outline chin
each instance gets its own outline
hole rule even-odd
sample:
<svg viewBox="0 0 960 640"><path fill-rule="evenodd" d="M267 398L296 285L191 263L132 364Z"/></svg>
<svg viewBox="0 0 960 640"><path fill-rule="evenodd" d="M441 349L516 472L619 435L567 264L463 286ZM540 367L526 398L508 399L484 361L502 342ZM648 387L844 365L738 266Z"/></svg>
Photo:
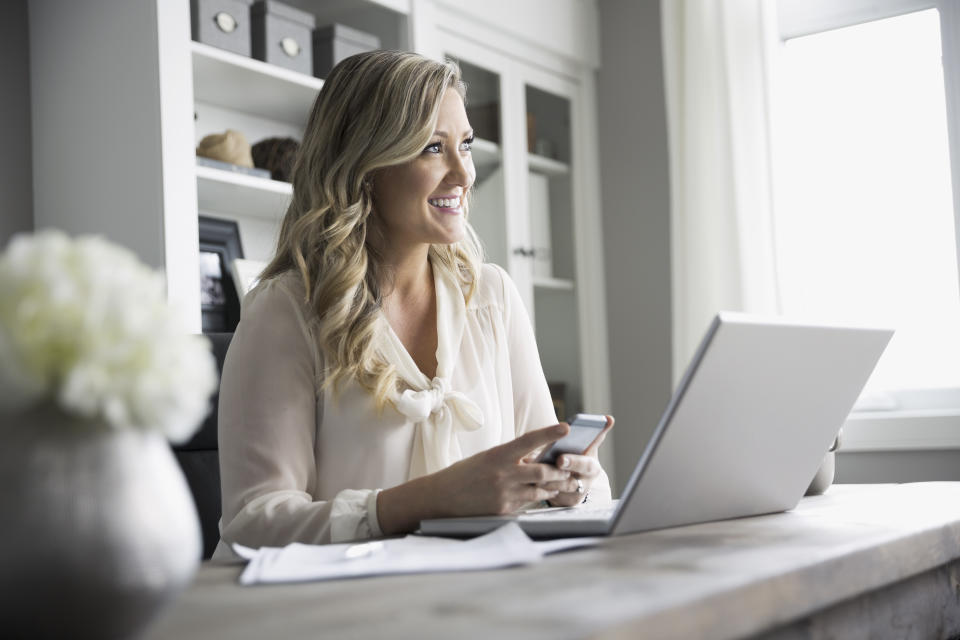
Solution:
<svg viewBox="0 0 960 640"><path fill-rule="evenodd" d="M448 236L441 239L437 239L435 242L431 243L435 245L445 246L449 246L455 244L459 242L463 239L462 235L458 237L450 237Z"/></svg>
<svg viewBox="0 0 960 640"><path fill-rule="evenodd" d="M466 235L466 231L462 221L457 224L455 228L450 228L446 229L442 236L438 236L434 241L435 244L442 244L447 245L454 244L463 240Z"/></svg>

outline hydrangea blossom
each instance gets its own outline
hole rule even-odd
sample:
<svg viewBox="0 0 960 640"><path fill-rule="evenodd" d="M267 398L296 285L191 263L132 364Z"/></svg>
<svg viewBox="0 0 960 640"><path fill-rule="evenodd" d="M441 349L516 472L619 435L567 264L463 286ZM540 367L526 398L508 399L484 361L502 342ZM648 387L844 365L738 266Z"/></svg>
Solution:
<svg viewBox="0 0 960 640"><path fill-rule="evenodd" d="M159 429L175 443L189 438L209 410L209 399L217 384L216 366L205 337L190 334L166 302L163 277L143 265L131 252L92 235L72 239L58 230L16 235L0 258L0 412L19 412L44 403L55 403L62 411L92 421L102 421L115 428Z"/></svg>

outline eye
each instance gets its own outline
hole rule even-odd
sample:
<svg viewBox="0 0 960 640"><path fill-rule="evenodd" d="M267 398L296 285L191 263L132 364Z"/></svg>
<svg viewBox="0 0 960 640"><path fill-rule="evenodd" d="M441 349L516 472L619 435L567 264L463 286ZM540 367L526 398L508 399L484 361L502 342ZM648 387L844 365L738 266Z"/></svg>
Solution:
<svg viewBox="0 0 960 640"><path fill-rule="evenodd" d="M469 138L465 139L461 145L461 148L465 151L471 151L472 145L475 140L475 136L471 135Z"/></svg>
<svg viewBox="0 0 960 640"><path fill-rule="evenodd" d="M442 153L442 142L434 142L425 147L424 152L425 153L437 154Z"/></svg>

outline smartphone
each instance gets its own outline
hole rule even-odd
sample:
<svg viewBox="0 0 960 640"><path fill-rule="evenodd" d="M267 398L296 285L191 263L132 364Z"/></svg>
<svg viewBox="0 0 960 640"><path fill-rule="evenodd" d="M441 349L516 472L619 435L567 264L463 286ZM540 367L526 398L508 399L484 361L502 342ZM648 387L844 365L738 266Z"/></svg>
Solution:
<svg viewBox="0 0 960 640"><path fill-rule="evenodd" d="M577 414L567 420L571 431L565 436L555 442L537 458L537 462L556 465L557 459L561 454L582 454L596 439L607 425L606 416L591 414Z"/></svg>

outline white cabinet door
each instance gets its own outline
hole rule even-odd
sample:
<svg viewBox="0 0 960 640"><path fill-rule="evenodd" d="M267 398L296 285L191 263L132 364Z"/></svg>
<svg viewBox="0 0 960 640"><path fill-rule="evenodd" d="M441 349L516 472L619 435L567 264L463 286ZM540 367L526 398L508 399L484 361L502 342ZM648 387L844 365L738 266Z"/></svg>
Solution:
<svg viewBox="0 0 960 640"><path fill-rule="evenodd" d="M591 205L590 179L596 182L596 157L583 148L590 112L582 104L585 88L574 78L548 72L438 27L439 54L459 61L467 87L468 116L478 136L488 137L499 152L499 160L479 170L470 219L485 245L488 260L504 266L517 284L535 327L542 361L561 418L580 410L603 411L608 407L606 337L602 283L602 261L599 246L599 205Z"/></svg>

